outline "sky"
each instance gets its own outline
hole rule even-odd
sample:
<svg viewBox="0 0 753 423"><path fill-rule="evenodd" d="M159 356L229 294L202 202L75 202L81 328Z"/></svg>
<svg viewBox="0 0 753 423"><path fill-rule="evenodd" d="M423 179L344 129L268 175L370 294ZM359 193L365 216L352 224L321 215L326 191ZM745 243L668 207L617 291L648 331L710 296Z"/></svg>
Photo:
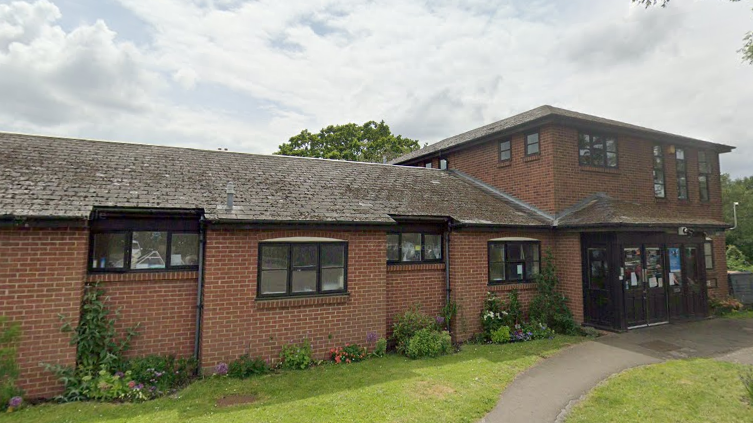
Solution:
<svg viewBox="0 0 753 423"><path fill-rule="evenodd" d="M736 177L753 176L753 65L742 62L739 52L745 32L753 30L753 1L693 0L672 1L667 8L643 8L625 0L486 0L282 0L44 0L0 1L0 131L4 131L216 149L268 154L305 128L315 132L328 125L385 120L394 132L427 144L547 104L738 147L733 153L722 155L722 171Z"/></svg>

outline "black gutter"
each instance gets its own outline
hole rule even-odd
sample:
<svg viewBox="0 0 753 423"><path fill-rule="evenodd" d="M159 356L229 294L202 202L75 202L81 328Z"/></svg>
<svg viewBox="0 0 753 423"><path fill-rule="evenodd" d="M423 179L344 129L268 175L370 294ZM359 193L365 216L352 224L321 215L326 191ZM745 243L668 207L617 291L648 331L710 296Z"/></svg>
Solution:
<svg viewBox="0 0 753 423"><path fill-rule="evenodd" d="M194 358L197 362L197 367L196 371L199 372L201 367L200 364L200 349L203 314L203 297L205 249L206 241L206 229L204 217L200 216L199 243L198 271L197 292L196 315L196 326L194 352Z"/></svg>
<svg viewBox="0 0 753 423"><path fill-rule="evenodd" d="M577 225L555 226L554 229L571 230L608 228L613 229L619 228L632 229L648 228L655 229L676 229L679 227L683 227L700 228L704 229L708 228L713 229L727 229L733 226L729 224L722 225L704 224L695 224L681 223L671 224L631 223L597 223L595 224Z"/></svg>
<svg viewBox="0 0 753 423"><path fill-rule="evenodd" d="M49 217L45 216L23 217L8 215L4 216L0 216L0 227L29 227L52 228L70 227L83 228L90 226L87 218L83 217Z"/></svg>

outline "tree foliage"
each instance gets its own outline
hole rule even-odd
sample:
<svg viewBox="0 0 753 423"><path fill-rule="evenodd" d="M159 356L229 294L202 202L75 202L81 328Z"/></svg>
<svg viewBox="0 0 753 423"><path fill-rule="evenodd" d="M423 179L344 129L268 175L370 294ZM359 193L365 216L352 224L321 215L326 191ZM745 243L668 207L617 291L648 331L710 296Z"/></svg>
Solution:
<svg viewBox="0 0 753 423"><path fill-rule="evenodd" d="M738 248L748 260L753 256L753 177L745 177L737 179L731 179L728 174L723 174L721 178L723 207L725 222L734 223L733 210L733 202L739 202L737 209L738 225L736 229L726 232L726 237L727 245L732 245Z"/></svg>
<svg viewBox="0 0 753 423"><path fill-rule="evenodd" d="M744 44L742 48L738 51L743 55L743 60L753 64L753 31L746 33L743 39ZM660 5L661 7L665 7L669 4L670 0L632 0L632 2L645 6L647 8L653 6ZM738 2L741 0L729 0L732 2Z"/></svg>
<svg viewBox="0 0 753 423"><path fill-rule="evenodd" d="M379 122L370 121L360 125L353 123L342 125L331 125L314 134L305 129L299 134L290 138L288 142L280 145L279 150L275 154L284 155L333 159L367 162L381 162L385 159L390 160L420 148L418 141L393 134L387 124L383 121Z"/></svg>

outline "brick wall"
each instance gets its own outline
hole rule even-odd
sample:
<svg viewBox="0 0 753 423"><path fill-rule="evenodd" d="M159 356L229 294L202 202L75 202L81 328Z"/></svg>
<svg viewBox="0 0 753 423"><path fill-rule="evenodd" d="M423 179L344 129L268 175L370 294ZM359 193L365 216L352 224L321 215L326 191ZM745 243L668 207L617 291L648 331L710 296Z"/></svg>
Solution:
<svg viewBox="0 0 753 423"><path fill-rule="evenodd" d="M724 235L710 237L712 240L714 260L714 268L711 270L707 270L707 279L716 279L717 283L717 288L708 288L708 293L709 297L726 297L730 292L727 275L726 254L726 241Z"/></svg>
<svg viewBox="0 0 753 423"><path fill-rule="evenodd" d="M88 232L84 229L0 229L0 313L21 324L22 337L17 356L21 372L19 384L29 398L48 397L58 394L61 389L53 374L45 371L39 364L43 362L54 364L75 365L76 348L69 344L70 334L62 334L59 314L69 317L73 325L77 324L84 279L88 239Z"/></svg>
<svg viewBox="0 0 753 423"><path fill-rule="evenodd" d="M451 233L450 247L451 297L459 306L458 314L453 328L456 339L462 341L481 331L480 316L487 292L492 292L505 299L511 290L518 289L519 297L525 308L536 293L535 283L495 285L491 287L488 283L488 240L503 237L527 237L540 240L542 253L547 249L555 247L554 239L550 231L517 231L477 232L464 230Z"/></svg>
<svg viewBox="0 0 753 423"><path fill-rule="evenodd" d="M100 281L109 299L110 310L120 309L120 319L116 327L120 330L139 323L138 335L132 339L131 348L126 355L132 357L154 354L175 355L179 357L191 357L194 352L196 317L197 272L188 272L141 273L123 274L89 275L88 282Z"/></svg>
<svg viewBox="0 0 753 423"><path fill-rule="evenodd" d="M567 305L572 312L576 322L581 323L584 321L583 288L583 281L580 234L578 233L560 232L556 233L555 244L552 251L554 255L555 262L558 274L560 291L567 297Z"/></svg>
<svg viewBox="0 0 753 423"><path fill-rule="evenodd" d="M219 362L232 360L245 353L271 360L277 360L283 345L309 339L318 358L324 358L332 347L352 343L365 344L367 332L374 331L380 336L385 337L386 307L386 238L384 231L266 231L210 229L207 235L205 285L205 297L202 350L202 367L210 368ZM260 240L293 236L322 237L342 239L348 241L348 296L277 300L256 300L258 245Z"/></svg>
<svg viewBox="0 0 753 423"><path fill-rule="evenodd" d="M387 302L387 334L391 334L391 329L396 315L405 311L416 305L420 305L421 311L432 316L437 316L445 303L446 291L445 268L444 264L410 264L406 265L388 265L387 270L387 290L386 294Z"/></svg>

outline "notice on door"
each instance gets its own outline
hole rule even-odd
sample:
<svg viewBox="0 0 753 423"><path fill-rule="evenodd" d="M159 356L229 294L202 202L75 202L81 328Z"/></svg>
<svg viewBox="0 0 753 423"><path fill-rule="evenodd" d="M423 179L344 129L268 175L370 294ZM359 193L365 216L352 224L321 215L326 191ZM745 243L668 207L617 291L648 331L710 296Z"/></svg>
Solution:
<svg viewBox="0 0 753 423"><path fill-rule="evenodd" d="M668 250L669 252L670 272L681 272L681 268L680 249L678 248L669 248Z"/></svg>

